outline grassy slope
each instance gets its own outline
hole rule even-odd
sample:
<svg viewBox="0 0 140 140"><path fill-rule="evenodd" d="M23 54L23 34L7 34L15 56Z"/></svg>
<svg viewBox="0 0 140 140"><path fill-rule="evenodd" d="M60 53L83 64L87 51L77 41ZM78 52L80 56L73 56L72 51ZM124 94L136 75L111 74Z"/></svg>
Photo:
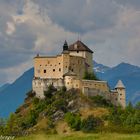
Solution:
<svg viewBox="0 0 140 140"><path fill-rule="evenodd" d="M69 135L48 135L42 134L41 136L41 134L29 136L27 137L16 138L16 140L140 140L140 135L136 134L120 134L114 133L110 134L112 133L95 134L85 134L77 132L78 133L76 133Z"/></svg>

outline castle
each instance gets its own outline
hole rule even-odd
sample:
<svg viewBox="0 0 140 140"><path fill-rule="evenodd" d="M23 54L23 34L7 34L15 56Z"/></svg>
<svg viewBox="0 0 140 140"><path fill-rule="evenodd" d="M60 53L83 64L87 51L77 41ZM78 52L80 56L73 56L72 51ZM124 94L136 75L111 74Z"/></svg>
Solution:
<svg viewBox="0 0 140 140"><path fill-rule="evenodd" d="M46 91L47 90L49 85L52 85L59 90L60 89L64 86L69 90L69 89L73 88L81 90L82 93L87 96L93 96L100 95L109 100L116 106L121 105L124 109L126 105L125 96L125 87L122 82L123 81L119 80L115 88L116 89L110 90L108 85L106 81L91 80L87 80L83 79L85 72L90 73L94 72L93 71L93 51L86 46L85 44L78 40L78 41L69 46L68 45L66 41L65 42L63 46L63 50L61 54L56 56L41 56L37 55L34 59L34 78L32 82L33 91L35 92L37 97L40 98L44 98L44 91Z"/></svg>

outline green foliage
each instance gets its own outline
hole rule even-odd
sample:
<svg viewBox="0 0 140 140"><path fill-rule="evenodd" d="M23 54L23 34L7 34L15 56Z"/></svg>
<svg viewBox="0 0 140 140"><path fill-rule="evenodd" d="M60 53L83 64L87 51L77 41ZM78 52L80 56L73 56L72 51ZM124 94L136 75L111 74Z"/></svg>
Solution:
<svg viewBox="0 0 140 140"><path fill-rule="evenodd" d="M67 114L66 112L65 119L68 124L73 130L77 131L81 129L81 120L80 115L79 115L72 113L68 112Z"/></svg>
<svg viewBox="0 0 140 140"><path fill-rule="evenodd" d="M91 132L95 130L95 129L103 124L102 120L99 118L95 118L94 116L90 115L91 116L87 116L89 117L85 119L82 121L82 123L81 127L84 132Z"/></svg>
<svg viewBox="0 0 140 140"><path fill-rule="evenodd" d="M90 80L99 80L95 74L94 72L90 73L86 71L84 75L83 79Z"/></svg>
<svg viewBox="0 0 140 140"><path fill-rule="evenodd" d="M19 117L15 114L11 114L7 121L7 123L3 128L3 135L15 135L16 136L21 134L21 128L19 126L21 121Z"/></svg>
<svg viewBox="0 0 140 140"><path fill-rule="evenodd" d="M33 105L37 105L39 102L40 101L39 98L35 97L33 100Z"/></svg>
<svg viewBox="0 0 140 140"><path fill-rule="evenodd" d="M49 106L50 101L51 103L50 99L46 99L48 100L41 100L36 104L35 104L34 109L34 111L35 109L38 114L44 110L47 106L48 104Z"/></svg>
<svg viewBox="0 0 140 140"><path fill-rule="evenodd" d="M55 100L52 105L55 107L56 107L57 110L61 110L65 112L66 112L67 109L66 108L67 103L65 99L61 98L59 100Z"/></svg>
<svg viewBox="0 0 140 140"><path fill-rule="evenodd" d="M49 130L54 128L55 126L52 120L49 118L47 122L47 129Z"/></svg>
<svg viewBox="0 0 140 140"><path fill-rule="evenodd" d="M53 92L57 91L54 87L53 85L49 85L48 88L48 90L46 91L44 91L44 96L47 98L51 98L53 96Z"/></svg>
<svg viewBox="0 0 140 140"><path fill-rule="evenodd" d="M111 132L114 129L114 132L123 132L127 133L140 132L140 112L139 108L134 108L130 102L127 107L124 109L123 109L120 107L115 107L110 109L110 114L108 115L108 119L110 123L109 126L109 127L111 126L112 127L111 130L112 128ZM115 129L116 128L121 128L119 129Z"/></svg>
<svg viewBox="0 0 140 140"><path fill-rule="evenodd" d="M136 109L139 110L140 110L140 102L138 102L135 106Z"/></svg>
<svg viewBox="0 0 140 140"><path fill-rule="evenodd" d="M24 117L26 118L22 120L21 126L24 130L25 129L29 128L33 126L37 123L38 114L37 111L33 110L31 110L27 116L28 117Z"/></svg>
<svg viewBox="0 0 140 140"><path fill-rule="evenodd" d="M103 99L105 98L99 95L96 96L90 97L90 100L91 98L93 102L98 106L104 106L109 107L113 106L111 102L105 99Z"/></svg>
<svg viewBox="0 0 140 140"><path fill-rule="evenodd" d="M63 86L61 89L61 90L64 94L67 90L66 86Z"/></svg>

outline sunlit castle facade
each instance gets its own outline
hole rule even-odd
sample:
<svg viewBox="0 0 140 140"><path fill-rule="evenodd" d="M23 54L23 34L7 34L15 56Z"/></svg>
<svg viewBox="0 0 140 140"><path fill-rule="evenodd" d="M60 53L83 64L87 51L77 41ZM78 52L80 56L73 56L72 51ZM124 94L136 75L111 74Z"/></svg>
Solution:
<svg viewBox="0 0 140 140"><path fill-rule="evenodd" d="M38 98L44 98L44 91L46 91L47 90L49 85L52 85L59 90L60 89L64 86L69 90L69 89L74 88L81 90L81 92L87 96L94 96L99 95L103 96L107 99L112 101L113 104L118 105L125 107L125 88L122 82L119 81L119 87L117 87L113 90L110 93L110 90L106 81L86 80L83 79L85 72L92 73L93 71L93 51L86 46L85 44L78 40L78 41L69 46L68 45L66 41L65 42L63 46L63 50L61 54L54 56L41 56L37 55L34 59L34 78L32 83L33 89L33 90ZM121 84L123 88L120 86Z"/></svg>

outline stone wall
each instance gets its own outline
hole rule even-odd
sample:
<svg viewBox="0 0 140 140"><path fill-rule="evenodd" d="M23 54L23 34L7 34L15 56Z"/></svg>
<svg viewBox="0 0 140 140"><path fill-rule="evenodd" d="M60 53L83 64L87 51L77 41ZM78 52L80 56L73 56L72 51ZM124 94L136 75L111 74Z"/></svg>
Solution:
<svg viewBox="0 0 140 140"><path fill-rule="evenodd" d="M82 86L83 88L86 87L93 89L99 90L103 92L109 92L109 88L107 82L106 81L102 81L90 80L82 80Z"/></svg>
<svg viewBox="0 0 140 140"><path fill-rule="evenodd" d="M48 86L52 85L59 90L60 88L64 86L64 82L63 79L44 79L36 78L34 79L33 79L32 83L33 91L37 94L35 95L39 98L44 98L44 91L47 91L48 87Z"/></svg>
<svg viewBox="0 0 140 140"><path fill-rule="evenodd" d="M63 76L63 63L62 58L61 56L57 56L55 57L35 57L34 60L34 75L35 77L44 78L44 79L47 78L62 78Z"/></svg>

